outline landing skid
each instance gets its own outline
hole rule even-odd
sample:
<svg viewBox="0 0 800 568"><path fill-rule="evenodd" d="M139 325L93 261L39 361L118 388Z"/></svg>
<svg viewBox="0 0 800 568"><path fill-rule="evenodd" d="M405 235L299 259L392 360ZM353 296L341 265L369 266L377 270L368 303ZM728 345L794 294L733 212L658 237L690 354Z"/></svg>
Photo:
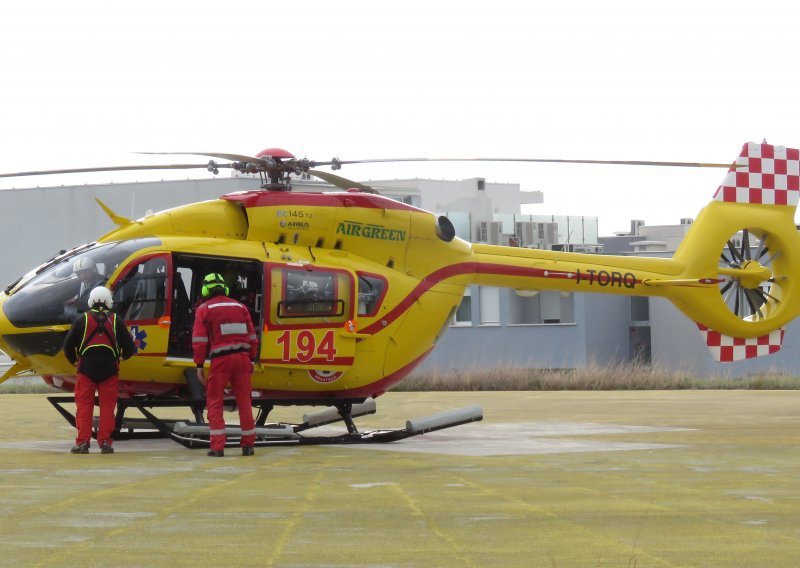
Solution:
<svg viewBox="0 0 800 568"><path fill-rule="evenodd" d="M266 423L268 415L274 407L274 401L253 400L253 406L259 410L256 420L256 446L388 443L431 432L483 420L482 408L476 405L407 421L405 428L376 430L360 432L352 419L376 412L375 400L370 398L363 401L347 401L304 415L301 424L277 423ZM147 409L155 407L183 407L196 408L196 402L174 399L133 398L119 400L116 417L115 440L169 438L188 448L206 448L210 446L208 425L200 422L189 422L159 418ZM75 416L63 407L62 403L74 403L74 396L52 396L47 399L71 425L75 426ZM348 433L334 435L309 435L303 432L322 426L343 421ZM242 430L237 426L226 426L227 447L238 446ZM126 418L125 413L128 408L136 408L145 417L140 419ZM309 401L280 401L284 405L308 405Z"/></svg>

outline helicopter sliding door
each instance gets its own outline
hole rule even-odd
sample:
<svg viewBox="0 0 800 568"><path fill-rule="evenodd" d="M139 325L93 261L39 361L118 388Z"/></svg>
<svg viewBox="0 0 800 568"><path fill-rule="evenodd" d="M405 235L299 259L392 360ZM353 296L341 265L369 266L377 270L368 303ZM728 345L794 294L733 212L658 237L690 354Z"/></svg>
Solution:
<svg viewBox="0 0 800 568"><path fill-rule="evenodd" d="M334 383L353 363L356 339L352 323L354 316L354 279L352 274L346 270L314 267L310 265L276 264L267 263L269 320L265 322L265 345L269 346L262 361L273 366L305 370L309 381L316 383ZM338 383L331 388L339 387Z"/></svg>
<svg viewBox="0 0 800 568"><path fill-rule="evenodd" d="M256 333L260 336L263 302L263 265L257 261L235 258L173 253L172 258L173 263L169 341L167 349L168 361L178 365L192 366L192 332L195 308L204 300L201 295L202 280L208 273L218 273L223 276L228 287L230 297L244 304L249 310Z"/></svg>

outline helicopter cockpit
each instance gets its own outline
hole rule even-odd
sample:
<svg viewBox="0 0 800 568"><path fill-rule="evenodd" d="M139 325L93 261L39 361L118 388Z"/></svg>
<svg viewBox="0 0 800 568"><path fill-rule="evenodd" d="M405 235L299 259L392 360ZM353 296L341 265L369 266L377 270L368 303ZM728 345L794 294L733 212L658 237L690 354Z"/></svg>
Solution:
<svg viewBox="0 0 800 568"><path fill-rule="evenodd" d="M140 249L161 245L161 240L154 238L144 238L118 242L94 244L79 247L55 257L21 279L19 283L6 289L9 296L2 306L6 316L15 327L32 327L70 323L89 308L85 303L92 288L106 284L109 278L126 258Z"/></svg>

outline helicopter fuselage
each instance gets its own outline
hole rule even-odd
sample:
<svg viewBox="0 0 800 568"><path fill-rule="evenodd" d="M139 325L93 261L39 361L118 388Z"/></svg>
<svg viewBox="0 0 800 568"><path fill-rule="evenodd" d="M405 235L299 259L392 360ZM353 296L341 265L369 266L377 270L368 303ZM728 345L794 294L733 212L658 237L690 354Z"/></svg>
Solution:
<svg viewBox="0 0 800 568"><path fill-rule="evenodd" d="M92 243L60 255L26 275L0 295L0 347L15 359L18 370L30 370L69 390L76 372L60 351L82 289L72 269L80 258L91 257L106 285L114 292L115 308L132 331L139 351L120 368L122 394L180 394L186 386L185 372L191 369L191 327L203 277L211 271L224 274L231 296L247 305L260 336L260 354L253 376L253 388L260 399L358 399L380 395L414 369L435 346L470 285L508 287L520 290L553 290L667 297L698 324L737 337L758 337L795 316L795 301L785 302L761 317L744 320L729 312L720 294L719 254L732 234L744 227L767 226L789 220L794 209L712 203L700 215L673 259L598 255L475 244L457 238L448 219L382 196L353 191L323 194L255 191L230 194L219 199L186 205L130 222L106 210L119 227ZM729 268L725 275L759 282L763 277L755 262L752 267ZM771 240L789 250L789 237L773 234ZM796 260L788 250L777 264ZM754 215L765 218L749 225Z"/></svg>

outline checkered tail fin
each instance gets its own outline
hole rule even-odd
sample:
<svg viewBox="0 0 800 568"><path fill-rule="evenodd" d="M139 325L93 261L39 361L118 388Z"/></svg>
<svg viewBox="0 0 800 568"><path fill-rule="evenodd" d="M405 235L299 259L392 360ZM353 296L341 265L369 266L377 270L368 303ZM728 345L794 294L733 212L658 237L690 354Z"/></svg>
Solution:
<svg viewBox="0 0 800 568"><path fill-rule="evenodd" d="M781 349L784 336L784 329L782 328L765 335L753 338L737 338L725 335L710 329L702 324L697 324L706 344L715 360L719 362L734 362L775 353Z"/></svg>
<svg viewBox="0 0 800 568"><path fill-rule="evenodd" d="M744 145L741 154L732 165L714 196L715 201L770 205L787 205L796 207L800 196L800 150L762 143L760 144L751 142Z"/></svg>

